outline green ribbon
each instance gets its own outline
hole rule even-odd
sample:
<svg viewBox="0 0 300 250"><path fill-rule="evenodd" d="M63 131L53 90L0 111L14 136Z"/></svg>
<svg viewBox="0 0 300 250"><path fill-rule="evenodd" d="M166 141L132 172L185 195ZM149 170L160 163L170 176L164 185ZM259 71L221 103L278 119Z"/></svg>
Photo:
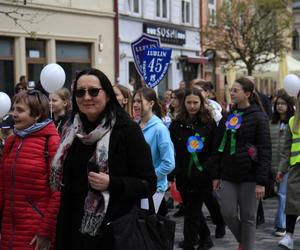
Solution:
<svg viewBox="0 0 300 250"><path fill-rule="evenodd" d="M195 165L196 169L198 169L201 173L203 170L203 169L199 162L198 158L197 153L193 152L195 153L191 153L190 161L189 162L188 173L188 177L192 176L191 175L192 166Z"/></svg>
<svg viewBox="0 0 300 250"><path fill-rule="evenodd" d="M236 129L232 129L231 132L231 139L230 146L231 144L230 150L230 154L232 155L236 153Z"/></svg>
<svg viewBox="0 0 300 250"><path fill-rule="evenodd" d="M223 135L223 137L220 145L218 151L220 152L224 152L225 147L227 139L227 129L226 129Z"/></svg>
<svg viewBox="0 0 300 250"><path fill-rule="evenodd" d="M226 131L225 129L222 140L218 150L220 152L224 152L227 139L227 131L231 131L230 142L230 155L232 155L236 153L236 135L237 129L227 129L226 127ZM235 111L232 113L241 115L244 113Z"/></svg>
<svg viewBox="0 0 300 250"><path fill-rule="evenodd" d="M201 166L196 152L192 152L194 153L190 153L190 158L188 170L188 177L192 176L191 175L192 167L194 164L196 168L197 169L201 172L203 171L203 167ZM202 139L203 143L205 141L205 137L203 137ZM196 133L195 136L199 136L199 133Z"/></svg>

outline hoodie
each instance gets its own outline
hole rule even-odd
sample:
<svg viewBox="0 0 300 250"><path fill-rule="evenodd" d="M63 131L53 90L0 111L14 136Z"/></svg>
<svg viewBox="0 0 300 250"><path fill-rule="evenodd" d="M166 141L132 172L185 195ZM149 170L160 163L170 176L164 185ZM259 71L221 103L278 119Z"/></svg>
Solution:
<svg viewBox="0 0 300 250"><path fill-rule="evenodd" d="M157 192L165 192L168 187L167 175L172 172L175 167L175 161L174 148L173 144L171 140L169 131L163 123L161 119L160 119L154 114L142 130L146 141L149 145L151 149L151 153L154 167L157 178Z"/></svg>

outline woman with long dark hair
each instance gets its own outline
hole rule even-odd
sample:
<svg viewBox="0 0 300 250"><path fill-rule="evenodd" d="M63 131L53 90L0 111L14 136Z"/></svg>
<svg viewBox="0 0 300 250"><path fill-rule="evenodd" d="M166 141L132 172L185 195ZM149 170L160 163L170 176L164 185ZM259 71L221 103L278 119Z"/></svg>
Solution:
<svg viewBox="0 0 300 250"><path fill-rule="evenodd" d="M280 154L283 150L284 145L284 141L289 119L294 115L294 102L293 98L288 95L285 92L277 96L276 100L274 103L274 111L272 116L272 120L270 124L270 131L272 146L272 161L271 165L272 169L272 175L276 176L281 158ZM283 178L282 182L278 186L278 206L275 219L275 228L274 236L284 236L286 232L286 216L284 211L285 209L288 174L288 172L283 173Z"/></svg>
<svg viewBox="0 0 300 250"><path fill-rule="evenodd" d="M213 149L213 139L216 126L211 113L207 107L206 102L199 89L195 89L185 90L185 93L180 111L170 126L171 137L175 147L176 159L176 186L180 193L183 200L184 210L184 236L183 249L194 249L194 245L198 244L198 235L200 238L199 245L197 249L202 250L210 249L213 245L210 235L210 231L202 212L202 207L206 197L212 197L212 181L206 168L206 164L208 161ZM216 212L221 217L217 201L215 200Z"/></svg>
<svg viewBox="0 0 300 250"><path fill-rule="evenodd" d="M286 216L286 233L284 237L279 241L279 245L286 248L290 250L294 249L294 241L293 237L296 223L297 219L300 214L300 205L299 201L300 197L300 181L299 183L300 175L300 156L299 152L300 128L300 90L297 96L296 104L295 115L290 118L288 123L283 150L281 151L280 160L277 176L276 178L278 182L284 181L284 173L288 172L287 189L285 210Z"/></svg>
<svg viewBox="0 0 300 250"><path fill-rule="evenodd" d="M51 186L53 190L61 190L61 204L58 216L58 222L56 234L56 250L70 249L75 250L94 250L99 249L110 250L114 248L114 239L108 224L128 213L134 206L139 204L140 199L154 193L156 185L156 178L152 163L150 150L139 127L122 108L116 98L110 81L103 72L93 68L79 72L75 78L72 99L73 106L70 126L64 131L60 145L52 163Z"/></svg>

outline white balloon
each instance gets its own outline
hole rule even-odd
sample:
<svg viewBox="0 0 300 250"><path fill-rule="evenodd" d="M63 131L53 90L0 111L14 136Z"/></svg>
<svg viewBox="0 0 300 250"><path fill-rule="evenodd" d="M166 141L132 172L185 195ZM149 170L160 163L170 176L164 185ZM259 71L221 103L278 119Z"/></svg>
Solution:
<svg viewBox="0 0 300 250"><path fill-rule="evenodd" d="M40 76L40 80L43 87L47 92L52 93L62 88L64 84L66 77L65 73L63 69L60 65L53 63L45 66L42 70Z"/></svg>
<svg viewBox="0 0 300 250"><path fill-rule="evenodd" d="M284 88L289 95L294 96L296 97L300 89L300 80L298 76L294 74L289 74L285 76L284 81Z"/></svg>
<svg viewBox="0 0 300 250"><path fill-rule="evenodd" d="M10 110L11 106L11 102L10 98L6 93L2 92L0 92L0 118L4 117Z"/></svg>

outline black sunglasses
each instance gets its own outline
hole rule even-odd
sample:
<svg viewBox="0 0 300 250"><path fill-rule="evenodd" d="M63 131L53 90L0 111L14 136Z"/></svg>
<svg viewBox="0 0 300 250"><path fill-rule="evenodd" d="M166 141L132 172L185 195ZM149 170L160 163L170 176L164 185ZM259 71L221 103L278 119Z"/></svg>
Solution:
<svg viewBox="0 0 300 250"><path fill-rule="evenodd" d="M75 96L79 98L84 97L86 93L90 94L88 95L92 97L97 97L99 93L99 91L103 90L103 88L96 88L82 89L83 88L75 90Z"/></svg>
<svg viewBox="0 0 300 250"><path fill-rule="evenodd" d="M28 96L29 95L36 96L40 104L41 103L42 103L40 96L40 92L36 90L31 90L27 91Z"/></svg>

